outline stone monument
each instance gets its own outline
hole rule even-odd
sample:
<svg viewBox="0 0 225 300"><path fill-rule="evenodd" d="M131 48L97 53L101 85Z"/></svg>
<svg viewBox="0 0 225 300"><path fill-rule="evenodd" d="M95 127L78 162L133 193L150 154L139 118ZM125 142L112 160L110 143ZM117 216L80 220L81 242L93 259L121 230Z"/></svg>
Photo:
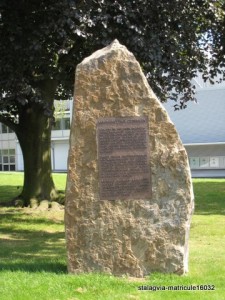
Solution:
<svg viewBox="0 0 225 300"><path fill-rule="evenodd" d="M190 221L193 208L193 193L187 154L178 135L165 110L151 89L135 57L125 47L115 40L112 44L94 53L82 61L77 67L76 71L74 105L71 129L65 212L66 237L68 258L68 271L72 273L91 272L104 272L116 275L125 275L137 277L142 277L154 271L182 274L188 271L188 244Z"/></svg>

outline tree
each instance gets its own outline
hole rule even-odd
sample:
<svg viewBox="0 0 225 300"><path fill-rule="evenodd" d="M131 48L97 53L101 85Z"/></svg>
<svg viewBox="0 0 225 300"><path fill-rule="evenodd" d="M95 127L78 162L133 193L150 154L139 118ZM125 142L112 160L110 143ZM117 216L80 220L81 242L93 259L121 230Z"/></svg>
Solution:
<svg viewBox="0 0 225 300"><path fill-rule="evenodd" d="M54 122L53 111L53 99L66 99L72 95L75 66L85 57L95 50L103 47L116 38L133 52L139 61L153 89L162 101L170 98L176 101L175 108L184 108L187 101L194 99L194 89L189 80L196 76L198 70L202 72L203 76L212 79L219 71L219 67L223 66L224 36L224 9L222 0L172 0L158 1L150 0L116 1L99 0L85 1L61 0L57 1L49 0L0 0L0 33L1 37L0 54L0 121L15 131L22 149L24 160L24 184L21 196L27 206L31 198L40 199L55 199L57 195L51 175L50 142L51 127ZM179 92L183 95L178 98Z"/></svg>

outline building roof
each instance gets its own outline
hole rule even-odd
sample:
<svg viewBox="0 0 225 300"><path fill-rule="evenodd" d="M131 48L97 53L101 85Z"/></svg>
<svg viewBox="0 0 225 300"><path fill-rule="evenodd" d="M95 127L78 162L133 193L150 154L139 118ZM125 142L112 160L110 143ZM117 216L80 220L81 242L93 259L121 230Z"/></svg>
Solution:
<svg viewBox="0 0 225 300"><path fill-rule="evenodd" d="M184 144L211 143L225 143L225 88L224 84L221 85L209 86L197 89L196 99L197 97L197 103L191 102L188 103L188 107L186 109L178 111L174 111L174 101L169 101L164 105L172 121L175 125L178 132Z"/></svg>

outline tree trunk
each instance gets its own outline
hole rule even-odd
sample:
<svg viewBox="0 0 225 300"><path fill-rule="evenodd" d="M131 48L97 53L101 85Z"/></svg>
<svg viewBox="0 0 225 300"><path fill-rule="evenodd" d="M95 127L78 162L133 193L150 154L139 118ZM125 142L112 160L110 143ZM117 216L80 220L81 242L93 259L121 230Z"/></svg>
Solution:
<svg viewBox="0 0 225 300"><path fill-rule="evenodd" d="M16 133L22 150L24 162L24 183L22 192L20 196L24 202L25 206L29 206L31 198L38 201L43 200L52 200L57 198L57 192L54 185L51 168L51 120L44 112L43 105L33 102L24 107L24 108L19 116L19 125ZM54 92L48 93L44 90L43 95L50 106L53 106Z"/></svg>

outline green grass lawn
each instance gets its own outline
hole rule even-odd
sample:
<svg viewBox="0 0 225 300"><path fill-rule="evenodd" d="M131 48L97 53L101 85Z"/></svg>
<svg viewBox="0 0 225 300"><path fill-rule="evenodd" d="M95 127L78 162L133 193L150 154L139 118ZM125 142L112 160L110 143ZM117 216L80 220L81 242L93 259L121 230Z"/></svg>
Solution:
<svg viewBox="0 0 225 300"><path fill-rule="evenodd" d="M0 203L9 201L19 195L22 190L23 180L23 173L21 172L0 172ZM65 190L66 180L66 174L64 173L56 173L54 174L53 175L54 181L56 186L59 191L63 190L64 191Z"/></svg>
<svg viewBox="0 0 225 300"><path fill-rule="evenodd" d="M195 179L194 184L196 203L196 209L192 221L190 237L190 245L189 274L182 276L163 274L152 274L143 281L133 280L106 275L96 274L68 275L66 268L66 257L63 215L63 211L55 212L51 211L39 212L26 208L0 207L0 300L68 300L89 299L93 300L134 299L211 299L225 299L225 185L225 179ZM0 177L0 202L8 201L17 195L22 185L23 173L5 173L1 172ZM211 291L139 291L138 287L142 285L155 286L173 286L208 285L215 286L215 290ZM65 186L66 174L53 174L58 189L63 190Z"/></svg>

